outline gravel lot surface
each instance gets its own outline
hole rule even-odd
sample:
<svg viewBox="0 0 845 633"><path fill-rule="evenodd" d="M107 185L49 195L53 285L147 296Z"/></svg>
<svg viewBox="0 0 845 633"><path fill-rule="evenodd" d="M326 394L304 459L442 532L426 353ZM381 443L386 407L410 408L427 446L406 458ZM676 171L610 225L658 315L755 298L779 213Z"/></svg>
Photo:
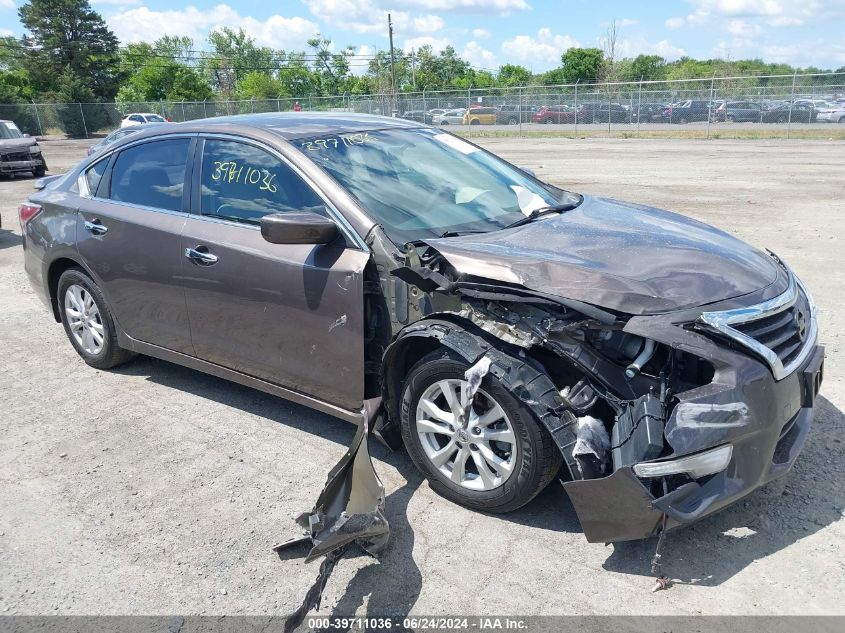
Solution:
<svg viewBox="0 0 845 633"><path fill-rule="evenodd" d="M376 468L386 485L392 544L379 561L356 555L341 560L325 591L322 613L339 615L470 614L845 614L841 591L845 584L845 447L843 318L845 254L845 144L829 142L490 139L486 147L566 188L670 208L715 224L759 246L770 247L792 265L816 296L828 359L815 425L793 472L728 510L668 537L664 557L667 573L677 581L669 590L652 594L648 572L654 541L605 546L587 543L563 491L554 483L530 505L508 516L485 516L454 505L431 493L404 453L373 446ZM298 605L318 566L277 559L270 546L296 532L292 517L310 507L353 434L354 426L276 398L161 361L141 358L114 371L100 372L85 366L30 288L24 274L16 205L30 192L31 180L0 181L0 594L0 614L284 614ZM55 174L84 156L85 142L57 141L42 144Z"/></svg>

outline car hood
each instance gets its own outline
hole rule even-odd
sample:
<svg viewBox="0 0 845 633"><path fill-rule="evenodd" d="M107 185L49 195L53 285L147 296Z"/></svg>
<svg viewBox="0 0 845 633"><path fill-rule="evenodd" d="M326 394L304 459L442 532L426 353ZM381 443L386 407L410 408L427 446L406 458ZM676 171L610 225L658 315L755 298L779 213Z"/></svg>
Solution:
<svg viewBox="0 0 845 633"><path fill-rule="evenodd" d="M24 150L33 145L37 144L35 139L31 138L21 138L17 139L6 139L0 140L0 151L17 151Z"/></svg>
<svg viewBox="0 0 845 633"><path fill-rule="evenodd" d="M582 302L633 315L657 314L705 305L761 290L778 280L779 267L771 257L720 230L681 215L640 205L599 198L586 197L576 209L557 215L544 217L520 227L483 234L427 240L459 273L521 285L532 290Z"/></svg>

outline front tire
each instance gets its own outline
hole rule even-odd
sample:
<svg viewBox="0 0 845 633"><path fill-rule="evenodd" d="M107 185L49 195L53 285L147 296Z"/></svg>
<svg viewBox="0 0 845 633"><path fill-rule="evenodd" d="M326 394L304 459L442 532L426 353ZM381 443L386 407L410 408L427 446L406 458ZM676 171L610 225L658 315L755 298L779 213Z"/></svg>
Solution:
<svg viewBox="0 0 845 633"><path fill-rule="evenodd" d="M63 273L59 279L57 297L60 317L66 333L72 345L87 364L98 369L109 369L124 363L134 357L134 353L119 347L114 319L106 301L96 283L81 268L70 268Z"/></svg>
<svg viewBox="0 0 845 633"><path fill-rule="evenodd" d="M496 513L510 512L526 504L543 490L560 469L562 458L552 439L527 406L518 400L491 374L486 375L473 402L466 428L459 428L456 412L462 410L461 385L465 383L464 373L469 367L466 361L449 349L439 349L424 357L410 371L403 390L401 424L404 443L417 468L425 475L434 491L455 503L472 509Z"/></svg>

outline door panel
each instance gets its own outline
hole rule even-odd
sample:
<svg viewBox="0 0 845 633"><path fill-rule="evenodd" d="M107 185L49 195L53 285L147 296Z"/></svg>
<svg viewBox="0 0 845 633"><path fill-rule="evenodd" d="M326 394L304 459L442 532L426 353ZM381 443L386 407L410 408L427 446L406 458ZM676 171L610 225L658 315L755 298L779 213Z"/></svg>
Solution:
<svg viewBox="0 0 845 633"><path fill-rule="evenodd" d="M180 352L193 353L190 336L184 289L179 285L182 265L181 234L187 215L182 209L187 206L188 193L185 186L193 140L185 136L132 144L112 158L107 170L96 170L102 161L86 174L87 183L97 197L81 197L77 220L77 244L82 259L96 277L121 328L132 338Z"/></svg>
<svg viewBox="0 0 845 633"><path fill-rule="evenodd" d="M180 235L187 216L129 206L97 199L83 199L77 219L78 250L84 262L96 277L121 328L132 338L182 352L192 353L184 290L178 283L182 264ZM96 221L108 231L99 235L88 229L85 223Z"/></svg>
<svg viewBox="0 0 845 633"><path fill-rule="evenodd" d="M260 217L269 213L306 212L329 214L324 201L290 165L268 147L232 138L200 138L194 168L192 211L182 235L183 273L193 343L197 357L349 409L361 408L364 388L363 315L363 270L370 254L350 247L341 237L330 245L272 244L263 239L259 229Z"/></svg>
<svg viewBox="0 0 845 633"><path fill-rule="evenodd" d="M185 264L183 282L186 289L193 344L199 358L281 385L348 409L360 408L363 398L363 269L369 257L367 253L342 246L269 244L256 227L238 225L209 218L191 217L186 223L182 245ZM184 250L198 249L218 257L210 266L185 257Z"/></svg>

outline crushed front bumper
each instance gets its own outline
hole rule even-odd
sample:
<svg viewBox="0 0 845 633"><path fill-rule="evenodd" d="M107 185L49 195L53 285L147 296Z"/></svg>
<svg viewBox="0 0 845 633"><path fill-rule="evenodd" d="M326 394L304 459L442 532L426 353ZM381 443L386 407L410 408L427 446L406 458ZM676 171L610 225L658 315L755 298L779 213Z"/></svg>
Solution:
<svg viewBox="0 0 845 633"><path fill-rule="evenodd" d="M823 376L824 347L816 345L803 365L778 382L766 366L751 357L724 348L714 380L708 385L677 395L678 402L666 425L666 439L673 449L675 458L730 444L734 448L727 468L716 474L683 483L662 496L655 496L651 479L638 478L631 467L622 468L605 478L565 482L564 486L578 515L587 540L591 542L610 542L647 538L658 533L664 512L668 516L667 529L688 524L710 515L735 502L788 471L800 452L812 423L815 401Z"/></svg>
<svg viewBox="0 0 845 633"><path fill-rule="evenodd" d="M28 160L0 160L0 175L10 175L18 173L32 172L41 166L44 163L39 155Z"/></svg>

